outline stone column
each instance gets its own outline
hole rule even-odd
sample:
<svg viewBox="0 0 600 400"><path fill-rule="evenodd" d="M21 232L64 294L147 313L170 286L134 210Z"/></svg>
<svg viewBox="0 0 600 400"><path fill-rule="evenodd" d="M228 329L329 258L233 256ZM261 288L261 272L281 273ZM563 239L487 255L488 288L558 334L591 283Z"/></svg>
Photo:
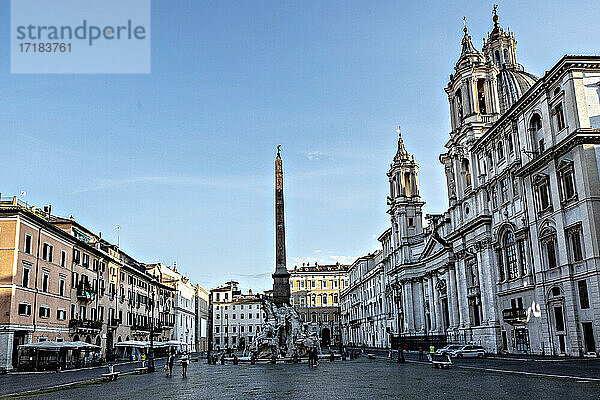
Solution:
<svg viewBox="0 0 600 400"><path fill-rule="evenodd" d="M406 301L405 320L407 323L409 332L414 333L415 331L414 305L413 300L412 282L408 279L406 282Z"/></svg>
<svg viewBox="0 0 600 400"><path fill-rule="evenodd" d="M489 292L493 289L488 286L483 271L484 263L482 255L484 255L479 250L476 254L475 262L477 262L477 266L479 286L481 303L482 315L482 325L486 323L489 319L488 315L489 297L488 291Z"/></svg>
<svg viewBox="0 0 600 400"><path fill-rule="evenodd" d="M461 324L460 315L458 311L457 296L457 288L456 279L454 271L454 267L452 265L447 271L448 278L449 282L448 287L448 299L450 310L450 327L456 328Z"/></svg>
<svg viewBox="0 0 600 400"><path fill-rule="evenodd" d="M437 285L437 275L434 271L431 276L430 283L431 281L430 296L430 312L432 315L432 328L441 333L441 329L440 328L442 324L441 319L440 312L439 295L436 287ZM433 303L433 309L431 305L431 304Z"/></svg>
<svg viewBox="0 0 600 400"><path fill-rule="evenodd" d="M457 297L458 307L461 318L461 324L465 326L470 323L468 303L467 300L467 293L465 267L465 260L461 259L456 265L455 272L456 276L455 276L457 287Z"/></svg>
<svg viewBox="0 0 600 400"><path fill-rule="evenodd" d="M421 329L426 332L427 324L427 319L425 305L425 289L424 285L425 281L424 277L420 277L420 286L421 308Z"/></svg>

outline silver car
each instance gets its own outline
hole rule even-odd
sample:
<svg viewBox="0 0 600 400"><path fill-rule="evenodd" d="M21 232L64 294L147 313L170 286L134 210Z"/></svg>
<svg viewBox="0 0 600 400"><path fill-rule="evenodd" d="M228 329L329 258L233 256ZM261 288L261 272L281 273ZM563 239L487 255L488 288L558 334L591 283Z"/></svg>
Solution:
<svg viewBox="0 0 600 400"><path fill-rule="evenodd" d="M465 345L457 349L450 351L449 354L452 357L462 358L463 357L472 357L483 358L485 355L485 351L482 346L470 345Z"/></svg>
<svg viewBox="0 0 600 400"><path fill-rule="evenodd" d="M463 347L463 345L451 344L450 344L436 350L435 353L435 354L442 355L449 355L452 351L457 350L458 350Z"/></svg>

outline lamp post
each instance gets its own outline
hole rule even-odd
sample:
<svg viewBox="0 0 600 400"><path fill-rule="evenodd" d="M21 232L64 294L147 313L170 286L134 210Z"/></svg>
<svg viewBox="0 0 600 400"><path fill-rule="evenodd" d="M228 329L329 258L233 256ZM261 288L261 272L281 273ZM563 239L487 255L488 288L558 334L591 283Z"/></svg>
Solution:
<svg viewBox="0 0 600 400"><path fill-rule="evenodd" d="M150 330L150 348L148 356L148 373L152 373L155 372L154 357L153 339L154 333L154 309L155 293L155 289L154 285L156 281L154 278L151 282L152 284L152 294L151 307Z"/></svg>

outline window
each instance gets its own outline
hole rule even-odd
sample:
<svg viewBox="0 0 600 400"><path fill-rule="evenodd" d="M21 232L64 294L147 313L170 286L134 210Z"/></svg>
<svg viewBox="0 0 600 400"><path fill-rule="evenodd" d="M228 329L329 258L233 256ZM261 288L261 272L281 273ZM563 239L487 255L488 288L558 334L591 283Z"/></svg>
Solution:
<svg viewBox="0 0 600 400"><path fill-rule="evenodd" d="M509 200L508 185L508 177L504 177L500 182L500 188L501 198L502 204L503 204Z"/></svg>
<svg viewBox="0 0 600 400"><path fill-rule="evenodd" d="M502 251L498 250L496 256L497 254L498 270L499 274L499 278L500 282L501 282L505 281L506 277L504 267Z"/></svg>
<svg viewBox="0 0 600 400"><path fill-rule="evenodd" d="M469 162L467 159L463 159L462 162L462 171L465 177L465 183L467 187L471 187L472 182L471 181L471 175Z"/></svg>
<svg viewBox="0 0 600 400"><path fill-rule="evenodd" d="M486 104L485 91L485 80L483 79L478 79L477 82L477 97L479 110L480 114L487 114Z"/></svg>
<svg viewBox="0 0 600 400"><path fill-rule="evenodd" d="M525 241L520 239L517 243L517 245L521 270L521 276L525 276L528 274L528 270L526 258L525 247Z"/></svg>
<svg viewBox="0 0 600 400"><path fill-rule="evenodd" d="M510 231L506 233L504 240L504 244L506 264L508 272L508 279L516 279L518 276L518 266L516 246L513 232Z"/></svg>
<svg viewBox="0 0 600 400"><path fill-rule="evenodd" d="M47 271L43 271L42 280L42 291L44 292L48 292L49 286L49 272Z"/></svg>
<svg viewBox="0 0 600 400"><path fill-rule="evenodd" d="M39 317L42 318L46 319L50 317L50 308L46 305L41 305L39 309Z"/></svg>
<svg viewBox="0 0 600 400"><path fill-rule="evenodd" d="M530 133L532 138L533 144L533 149L538 155L542 154L545 150L544 141L544 133L542 125L542 121L540 115L536 113L532 117L530 124Z"/></svg>
<svg viewBox="0 0 600 400"><path fill-rule="evenodd" d="M26 288L30 287L29 286L30 278L30 268L24 266L23 269L22 286Z"/></svg>
<svg viewBox="0 0 600 400"><path fill-rule="evenodd" d="M63 250L61 250L61 254L60 265L61 267L66 268L66 252Z"/></svg>
<svg viewBox="0 0 600 400"><path fill-rule="evenodd" d="M491 192L492 190L491 196L492 202L492 206L495 210L498 206L498 193L497 187L496 185L492 185Z"/></svg>
<svg viewBox="0 0 600 400"><path fill-rule="evenodd" d="M58 309L57 312L57 320L66 320L66 311L63 309Z"/></svg>
<svg viewBox="0 0 600 400"><path fill-rule="evenodd" d="M93 269L94 271L98 271L98 264L99 264L97 259L94 259L93 262Z"/></svg>
<svg viewBox="0 0 600 400"><path fill-rule="evenodd" d="M25 253L30 254L32 254L32 236L29 234L25 234L25 247L24 249Z"/></svg>
<svg viewBox="0 0 600 400"><path fill-rule="evenodd" d="M460 89L455 92L456 106L457 115L459 120L463 118L463 107L462 102L463 104L462 98L462 94Z"/></svg>
<svg viewBox="0 0 600 400"><path fill-rule="evenodd" d="M505 158L504 149L503 143L500 141L497 146L497 150L498 158L499 160L503 160Z"/></svg>
<svg viewBox="0 0 600 400"><path fill-rule="evenodd" d="M571 249L572 259L573 262L578 262L583 260L583 254L581 242L581 231L579 227L572 229L568 232L568 236Z"/></svg>
<svg viewBox="0 0 600 400"><path fill-rule="evenodd" d="M52 262L53 258L52 256L53 250L53 246L47 243L44 243L43 246L43 260L47 261L48 262Z"/></svg>
<svg viewBox="0 0 600 400"><path fill-rule="evenodd" d="M587 287L587 282L586 280L582 280L577 282L579 297L580 305L581 309L588 309L590 305L589 302L588 292Z"/></svg>
<svg viewBox="0 0 600 400"><path fill-rule="evenodd" d="M80 251L78 249L74 249L73 254L73 262L78 265L80 264Z"/></svg>
<svg viewBox="0 0 600 400"><path fill-rule="evenodd" d="M89 268L89 255L85 253L83 255L83 261L82 263L83 267L88 268Z"/></svg>
<svg viewBox="0 0 600 400"><path fill-rule="evenodd" d="M556 232L549 229L541 235L542 252L545 258L547 268L550 269L557 267L556 246Z"/></svg>
<svg viewBox="0 0 600 400"><path fill-rule="evenodd" d="M552 208L550 193L549 177L546 175L539 175L534 178L534 184L536 188L538 200L539 212L542 212Z"/></svg>
<svg viewBox="0 0 600 400"><path fill-rule="evenodd" d="M30 316L31 314L31 305L27 303L20 303L18 307L18 314L21 316Z"/></svg>
<svg viewBox="0 0 600 400"><path fill-rule="evenodd" d="M557 131L560 131L566 127L565 122L563 108L562 103L558 103L552 110L552 114L554 118L555 126Z"/></svg>
<svg viewBox="0 0 600 400"><path fill-rule="evenodd" d="M512 155L514 151L514 146L512 134L509 134L507 138L508 145L509 151Z"/></svg>
<svg viewBox="0 0 600 400"><path fill-rule="evenodd" d="M574 176L574 167L572 161L562 161L559 165L559 172L558 172L561 189L561 198L563 202L576 199L577 195L575 187Z"/></svg>
<svg viewBox="0 0 600 400"><path fill-rule="evenodd" d="M517 176L513 175L512 179L512 183L513 195L515 197L519 196L519 179Z"/></svg>

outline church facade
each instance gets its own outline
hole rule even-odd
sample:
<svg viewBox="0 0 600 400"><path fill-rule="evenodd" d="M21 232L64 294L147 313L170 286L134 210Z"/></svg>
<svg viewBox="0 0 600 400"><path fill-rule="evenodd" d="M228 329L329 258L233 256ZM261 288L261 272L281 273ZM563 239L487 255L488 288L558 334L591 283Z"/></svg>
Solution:
<svg viewBox="0 0 600 400"><path fill-rule="evenodd" d="M430 343L471 343L484 346L489 353L525 353L578 356L600 352L600 56L565 56L540 78L529 73L517 62L516 41L513 33L501 27L498 15L494 12L493 27L480 50L475 47L465 26L461 52L445 90L449 101L451 129L445 152L438 157L446 174L449 207L444 213L423 215L424 200L419 195L418 162L407 150L400 133L396 154L387 174L390 186L387 202L391 225L379 238L382 246L377 268L383 271L386 325L386 346L392 345L392 338L415 345ZM369 320L369 309L353 309L348 300L344 322L357 321L357 315ZM352 282L342 297L353 290Z"/></svg>

